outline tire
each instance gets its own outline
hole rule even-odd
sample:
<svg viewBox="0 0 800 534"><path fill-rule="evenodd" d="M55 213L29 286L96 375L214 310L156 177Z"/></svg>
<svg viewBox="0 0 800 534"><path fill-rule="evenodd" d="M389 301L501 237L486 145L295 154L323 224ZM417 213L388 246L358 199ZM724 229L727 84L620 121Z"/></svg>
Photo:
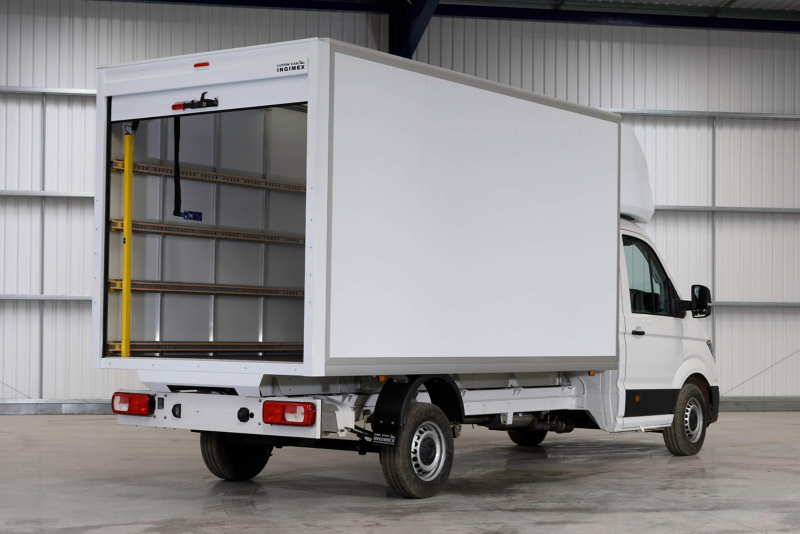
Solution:
<svg viewBox="0 0 800 534"><path fill-rule="evenodd" d="M680 391L677 399L674 419L672 425L663 431L663 437L667 448L674 456L689 456L697 454L702 448L704 441L709 418L708 408L703 393L695 384L686 383Z"/></svg>
<svg viewBox="0 0 800 534"><path fill-rule="evenodd" d="M256 476L263 470L271 455L273 447L253 444L239 443L229 440L227 433L207 432L201 432L200 444L203 459L210 472L219 478L230 481L240 481L249 480Z"/></svg>
<svg viewBox="0 0 800 534"><path fill-rule="evenodd" d="M514 443L520 446L537 446L544 440L548 432L547 430L538 430L524 429L522 430L509 430L507 431L510 438Z"/></svg>
<svg viewBox="0 0 800 534"><path fill-rule="evenodd" d="M454 451L454 438L449 419L439 407L426 403L415 403L409 408L406 425L400 430L395 446L381 448L380 459L386 481L393 491L405 498L427 498L436 495L448 479L452 467Z"/></svg>

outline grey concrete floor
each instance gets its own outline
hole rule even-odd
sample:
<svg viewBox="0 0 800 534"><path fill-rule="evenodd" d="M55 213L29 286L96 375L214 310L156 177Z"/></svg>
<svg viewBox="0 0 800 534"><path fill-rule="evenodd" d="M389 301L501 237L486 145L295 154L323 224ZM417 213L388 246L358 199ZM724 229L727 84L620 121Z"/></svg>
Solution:
<svg viewBox="0 0 800 534"><path fill-rule="evenodd" d="M599 431L576 431L569 435L549 435L541 447L515 447L504 433L468 428L456 442L456 463L446 488L436 497L421 501L402 500L385 487L377 455L297 449L277 450L261 476L243 484L219 481L207 472L199 452L198 435L190 432L117 426L112 416L0 416L0 532L216 533L225 532L398 532L420 534L430 532L800 532L800 413L722 413L719 423L712 425L703 450L697 457L670 457L659 434L609 435Z"/></svg>

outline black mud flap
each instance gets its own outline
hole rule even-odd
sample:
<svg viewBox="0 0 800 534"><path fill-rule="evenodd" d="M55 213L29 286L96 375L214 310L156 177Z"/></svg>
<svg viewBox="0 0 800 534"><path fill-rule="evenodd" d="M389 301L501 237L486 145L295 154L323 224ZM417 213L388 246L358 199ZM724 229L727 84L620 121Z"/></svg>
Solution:
<svg viewBox="0 0 800 534"><path fill-rule="evenodd" d="M458 387L452 377L448 375L410 375L405 381L401 379L389 378L381 390L372 419L372 426L373 434L372 441L373 445L394 446L400 429L406 424L408 410L418 390L423 384L431 399L431 403L441 408L453 423L464 423L464 406Z"/></svg>
<svg viewBox="0 0 800 534"><path fill-rule="evenodd" d="M718 421L720 403L720 399L719 386L710 386L709 391L710 389L709 424Z"/></svg>

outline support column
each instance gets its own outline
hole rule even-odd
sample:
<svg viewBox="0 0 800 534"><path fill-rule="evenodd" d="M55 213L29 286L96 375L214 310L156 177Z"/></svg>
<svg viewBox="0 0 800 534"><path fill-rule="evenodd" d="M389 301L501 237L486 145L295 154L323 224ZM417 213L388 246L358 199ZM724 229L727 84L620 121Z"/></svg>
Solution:
<svg viewBox="0 0 800 534"><path fill-rule="evenodd" d="M131 297L132 229L133 221L132 213L133 191L133 159L134 137L138 125L138 121L123 124L124 142L124 171L123 220L123 253L122 276L121 345L121 357L130 357L130 319Z"/></svg>

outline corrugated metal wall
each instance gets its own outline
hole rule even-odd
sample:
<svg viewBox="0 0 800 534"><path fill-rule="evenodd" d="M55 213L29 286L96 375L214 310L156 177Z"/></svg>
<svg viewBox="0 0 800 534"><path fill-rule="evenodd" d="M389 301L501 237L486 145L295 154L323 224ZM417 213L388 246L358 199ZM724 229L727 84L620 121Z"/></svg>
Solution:
<svg viewBox="0 0 800 534"><path fill-rule="evenodd" d="M376 49L388 49L388 19L384 16L363 13L234 8L176 5L157 3L109 2L89 0L1 0L0 5L0 35L7 36L0 44L0 85L36 87L95 88L96 67L155 58L320 36L329 37Z"/></svg>
<svg viewBox="0 0 800 534"><path fill-rule="evenodd" d="M434 18L415 56L418 60L552 96L599 107L641 109L800 113L800 35L602 26L518 21ZM388 48L388 20L385 16L360 13L180 6L165 4L63 0L0 1L0 86L94 88L96 66L188 53L325 35L383 51ZM0 302L0 397L105 398L117 387L136 387L132 375L88 369L89 302ZM89 199L0 198L0 291L6 294L35 293L88 294L91 219ZM717 120L716 205L800 207L800 165L794 161L800 141L797 122ZM732 395L800 395L800 365L795 357L784 358L799 348L800 310L778 308L718 308L715 313L716 339L722 391ZM799 301L795 251L799 251L797 215L722 215L717 216L717 300ZM655 117L627 117L647 152L657 205L712 205L713 136L710 120ZM93 190L93 98L47 96L44 189L55 191L89 191ZM37 96L0 95L0 190L38 190L42 188L42 98ZM660 212L648 227L684 295L691 283L712 284L712 235L710 214ZM44 289L40 277L42 223L44 227ZM765 369L756 379L734 386Z"/></svg>
<svg viewBox="0 0 800 534"><path fill-rule="evenodd" d="M388 18L377 14L183 6L147 3L41 0L0 0L0 86L94 89L97 66L317 36L326 36L380 50L388 49ZM44 301L1 300L0 305L0 398L106 398L116 389L141 387L133 372L90 370L89 355L91 303L87 301ZM0 94L0 191L30 191L93 192L94 184L95 103L93 97L47 95L44 109L41 95ZM26 198L0 196L0 294L89 295L90 291L92 203L90 198ZM42 138L43 118L47 128Z"/></svg>

